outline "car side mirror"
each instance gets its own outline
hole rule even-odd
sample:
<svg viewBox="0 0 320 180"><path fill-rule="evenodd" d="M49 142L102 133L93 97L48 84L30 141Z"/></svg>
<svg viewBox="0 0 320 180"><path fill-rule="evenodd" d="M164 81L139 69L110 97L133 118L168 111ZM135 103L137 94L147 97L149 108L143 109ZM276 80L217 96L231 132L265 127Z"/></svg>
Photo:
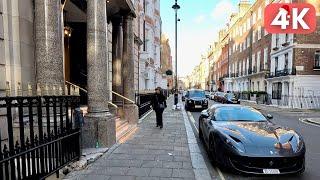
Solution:
<svg viewBox="0 0 320 180"><path fill-rule="evenodd" d="M273 119L273 116L271 114L267 114L267 116L266 116L269 120Z"/></svg>
<svg viewBox="0 0 320 180"><path fill-rule="evenodd" d="M208 118L209 116L208 111L207 110L203 110L201 113L201 116L204 118Z"/></svg>

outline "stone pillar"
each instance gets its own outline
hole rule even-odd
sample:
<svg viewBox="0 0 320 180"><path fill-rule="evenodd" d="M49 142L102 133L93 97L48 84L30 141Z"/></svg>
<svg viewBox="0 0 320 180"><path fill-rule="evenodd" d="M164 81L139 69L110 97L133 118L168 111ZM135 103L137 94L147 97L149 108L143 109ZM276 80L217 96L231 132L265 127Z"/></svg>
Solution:
<svg viewBox="0 0 320 180"><path fill-rule="evenodd" d="M134 62L134 41L133 20L133 15L129 15L125 17L123 27L124 32L123 37L124 44L123 45L123 66L122 70L123 80L123 88L124 96L134 101L135 101L135 96L134 69L135 71ZM138 122L138 107L136 104L132 104L132 102L125 101L124 113L125 119L127 119L129 122L134 124Z"/></svg>
<svg viewBox="0 0 320 180"><path fill-rule="evenodd" d="M52 85L57 85L63 87L64 81L64 70L62 42L62 38L63 28L61 18L61 6L60 1L46 0L35 0L35 49L36 71L36 80L42 87L44 89L45 84Z"/></svg>
<svg viewBox="0 0 320 180"><path fill-rule="evenodd" d="M123 23L123 19L119 14L112 19L113 26L112 41L113 39L112 50L112 83L113 85L112 90L120 94L123 94L123 79L122 75L123 45L123 29L122 25ZM119 105L122 101L122 99L116 96L113 96L113 101Z"/></svg>
<svg viewBox="0 0 320 180"><path fill-rule="evenodd" d="M115 127L115 118L109 113L108 104L108 83L107 78L108 74L107 43L107 24L106 1L96 0L87 1L87 45L88 87L88 113L85 125L82 132L83 138L83 147L86 148L99 146L100 147L109 147L116 142Z"/></svg>

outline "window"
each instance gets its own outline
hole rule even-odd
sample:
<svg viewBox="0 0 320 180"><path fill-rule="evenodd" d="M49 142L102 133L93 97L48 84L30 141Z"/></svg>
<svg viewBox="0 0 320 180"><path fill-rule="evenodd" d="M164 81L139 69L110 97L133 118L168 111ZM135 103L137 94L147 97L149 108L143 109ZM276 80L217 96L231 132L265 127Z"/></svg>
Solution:
<svg viewBox="0 0 320 180"><path fill-rule="evenodd" d="M315 68L320 69L320 50L318 51L316 51L315 54Z"/></svg>
<svg viewBox="0 0 320 180"><path fill-rule="evenodd" d="M289 34L285 34L285 43L289 42Z"/></svg>
<svg viewBox="0 0 320 180"><path fill-rule="evenodd" d="M252 17L253 21L253 26L256 22L256 13L253 13Z"/></svg>
<svg viewBox="0 0 320 180"><path fill-rule="evenodd" d="M255 91L254 82L252 82L252 85L251 90L254 91Z"/></svg>
<svg viewBox="0 0 320 180"><path fill-rule="evenodd" d="M264 51L264 60L263 69L266 70L268 69L268 48L265 48Z"/></svg>
<svg viewBox="0 0 320 180"><path fill-rule="evenodd" d="M253 53L252 58L252 70L255 74L256 64L255 53L254 55Z"/></svg>
<svg viewBox="0 0 320 180"><path fill-rule="evenodd" d="M288 53L286 53L285 56L285 65L284 69L287 70L288 68Z"/></svg>
<svg viewBox="0 0 320 180"><path fill-rule="evenodd" d="M275 73L277 73L278 69L278 57L275 57Z"/></svg>
<svg viewBox="0 0 320 180"><path fill-rule="evenodd" d="M279 34L276 34L276 47L280 46L279 45Z"/></svg>
<svg viewBox="0 0 320 180"><path fill-rule="evenodd" d="M281 99L282 93L282 83L280 82L276 83L273 83L272 86L272 99Z"/></svg>
<svg viewBox="0 0 320 180"><path fill-rule="evenodd" d="M257 84L257 91L260 91L260 81L258 81Z"/></svg>
<svg viewBox="0 0 320 180"><path fill-rule="evenodd" d="M259 7L258 12L258 20L262 19L262 9L263 8Z"/></svg>
<svg viewBox="0 0 320 180"><path fill-rule="evenodd" d="M258 29L258 40L262 39L261 38L261 26L259 26Z"/></svg>
<svg viewBox="0 0 320 180"><path fill-rule="evenodd" d="M268 35L268 30L267 32L266 28L264 28L264 36Z"/></svg>
<svg viewBox="0 0 320 180"><path fill-rule="evenodd" d="M260 65L261 55L261 51L258 51L257 56L257 72L261 71L260 70Z"/></svg>

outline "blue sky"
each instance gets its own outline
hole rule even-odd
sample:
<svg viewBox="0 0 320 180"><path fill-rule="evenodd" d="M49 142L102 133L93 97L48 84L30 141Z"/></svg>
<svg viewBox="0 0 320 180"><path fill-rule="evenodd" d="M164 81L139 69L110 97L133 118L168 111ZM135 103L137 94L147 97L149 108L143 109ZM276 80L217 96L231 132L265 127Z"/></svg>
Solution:
<svg viewBox="0 0 320 180"><path fill-rule="evenodd" d="M201 56L208 48L211 43L216 39L218 30L224 27L229 17L232 12L237 12L239 0L178 0L178 4L182 7L178 12L178 16L181 20L178 24L178 76L185 76L192 72L192 69L200 62ZM173 60L174 62L174 38L175 26L174 11L171 6L175 3L175 0L161 0L162 32L170 37L170 43L172 51Z"/></svg>

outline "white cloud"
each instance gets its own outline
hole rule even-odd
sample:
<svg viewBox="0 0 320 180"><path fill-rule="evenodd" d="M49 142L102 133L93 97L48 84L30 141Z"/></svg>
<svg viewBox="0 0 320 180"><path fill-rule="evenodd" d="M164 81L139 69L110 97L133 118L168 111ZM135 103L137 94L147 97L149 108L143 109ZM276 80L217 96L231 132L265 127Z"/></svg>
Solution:
<svg viewBox="0 0 320 180"><path fill-rule="evenodd" d="M237 7L236 4L231 3L229 0L223 0L216 4L216 5L211 13L211 17L215 20L219 21L217 22L225 23L227 22L231 14L232 13L237 11Z"/></svg>
<svg viewBox="0 0 320 180"><path fill-rule="evenodd" d="M200 15L198 16L194 19L195 24L196 23L199 24L204 22L206 17L204 16L206 15Z"/></svg>

